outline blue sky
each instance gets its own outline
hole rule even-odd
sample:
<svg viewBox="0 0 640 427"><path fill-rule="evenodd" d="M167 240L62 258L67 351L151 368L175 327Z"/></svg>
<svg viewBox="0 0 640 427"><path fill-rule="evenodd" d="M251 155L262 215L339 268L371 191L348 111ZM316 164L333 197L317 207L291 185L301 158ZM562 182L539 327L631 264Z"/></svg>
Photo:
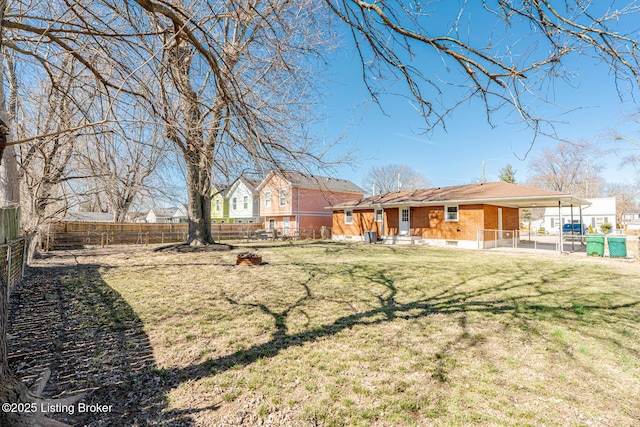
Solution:
<svg viewBox="0 0 640 427"><path fill-rule="evenodd" d="M345 45L331 65L326 85L325 102L326 119L319 125L320 132L330 141L343 134L344 138L336 155L348 148L356 150L356 162L342 165L337 168L337 175L360 185L361 178L371 166L393 163L407 164L423 174L436 186L467 184L481 177L483 159L487 180L497 180L498 171L509 162L517 170L516 179L522 183L527 177L527 161L546 147L555 145L556 141L547 137L538 137L526 161L520 160L529 149L532 133L519 124L510 124L508 119L494 118L494 129L489 126L483 106L473 101L460 107L448 121L446 131L438 128L427 134L421 133L425 126L424 122L406 99L386 97L382 105L386 115L373 103L362 81L360 65L349 42L346 38ZM607 66L589 58L581 58L567 64L576 72L570 83L556 81L551 90L556 102L574 111L565 111L548 105L543 112L546 118L556 121L556 129L560 137L572 140L587 139L602 143L603 148L611 148L604 135L608 129L616 129L627 134L638 136L638 130L625 117L639 109L629 93L623 93L621 101ZM605 165L603 175L607 181L618 182L635 181L636 173L630 167L620 168L620 156L611 154L599 160Z"/></svg>

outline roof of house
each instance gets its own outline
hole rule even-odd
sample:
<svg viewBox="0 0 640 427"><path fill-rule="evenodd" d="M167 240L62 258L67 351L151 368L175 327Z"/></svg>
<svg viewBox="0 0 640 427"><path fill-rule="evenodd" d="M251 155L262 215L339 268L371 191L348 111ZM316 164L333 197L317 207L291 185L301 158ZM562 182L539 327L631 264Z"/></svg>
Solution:
<svg viewBox="0 0 640 427"><path fill-rule="evenodd" d="M67 212L63 220L64 221L73 222L71 221L94 222L114 222L114 213L94 212Z"/></svg>
<svg viewBox="0 0 640 427"><path fill-rule="evenodd" d="M359 209L370 208L374 206L429 205L441 205L447 203L499 203L503 206L520 207L536 207L557 206L558 202L569 203L576 205L589 205L588 201L575 197L570 194L501 182L485 183L393 192L352 201L334 206L333 209L355 208Z"/></svg>
<svg viewBox="0 0 640 427"><path fill-rule="evenodd" d="M231 184L214 183L212 186L212 197L218 194L223 198L227 198L227 194L231 187Z"/></svg>
<svg viewBox="0 0 640 427"><path fill-rule="evenodd" d="M184 204L182 204L175 210L172 216L174 218L187 218L189 217L188 212L188 207Z"/></svg>
<svg viewBox="0 0 640 427"><path fill-rule="evenodd" d="M149 213L153 212L156 218L169 218L173 217L174 213L180 208L175 207L171 207L169 208L155 208L150 210Z"/></svg>
<svg viewBox="0 0 640 427"><path fill-rule="evenodd" d="M250 190L253 196L259 196L259 192L258 187L262 181L258 180L254 180L243 177L245 176L241 176L229 187L228 192L229 193L233 191L238 187L240 183L245 184L246 188Z"/></svg>
<svg viewBox="0 0 640 427"><path fill-rule="evenodd" d="M597 215L616 215L616 201L615 197L607 197L605 198L593 198L585 199L590 205L582 210L582 215L588 215L592 216ZM556 205L555 209L547 208L544 215L550 216L554 216L558 214L557 207ZM568 206L563 206L563 210L569 211L572 209Z"/></svg>
<svg viewBox="0 0 640 427"><path fill-rule="evenodd" d="M354 183L348 180L330 177L316 175L306 174L294 171L271 171L259 186L260 190L270 178L275 174L277 174L287 181L293 186L299 187L326 190L336 192L343 192L363 195L365 191Z"/></svg>

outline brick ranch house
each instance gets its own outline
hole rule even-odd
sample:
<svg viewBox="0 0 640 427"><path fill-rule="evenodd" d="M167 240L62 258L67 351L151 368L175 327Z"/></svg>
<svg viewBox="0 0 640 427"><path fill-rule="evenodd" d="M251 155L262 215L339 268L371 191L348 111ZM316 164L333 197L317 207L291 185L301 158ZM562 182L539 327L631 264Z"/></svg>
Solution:
<svg viewBox="0 0 640 427"><path fill-rule="evenodd" d="M472 249L491 246L488 240L503 239L506 235L513 236L520 226L519 208L574 206L589 205L587 201L568 194L501 182L487 183L394 192L375 196L336 205L330 208L333 212L333 240L364 240L365 231L375 231L384 243L428 244L438 246L455 246ZM492 230L489 234L483 230Z"/></svg>

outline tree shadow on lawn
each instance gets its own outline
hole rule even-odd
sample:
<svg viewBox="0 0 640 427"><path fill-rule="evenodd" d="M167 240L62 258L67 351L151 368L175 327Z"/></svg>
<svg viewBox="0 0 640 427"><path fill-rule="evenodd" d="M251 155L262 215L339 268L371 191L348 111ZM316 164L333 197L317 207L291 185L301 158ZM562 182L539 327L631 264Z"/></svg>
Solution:
<svg viewBox="0 0 640 427"><path fill-rule="evenodd" d="M12 371L30 386L47 367L51 370L51 377L42 397L59 397L70 393L87 392L83 399L71 409L65 408L50 410L49 417L72 425L95 426L126 426L149 425L191 426L195 424L189 416L190 411L166 411L168 404L166 393L168 385L165 372L157 368L149 341L140 319L122 297L104 282L99 272L100 266L95 264L72 264L29 268L25 280L12 292L10 306L10 330L9 361ZM99 405L107 412L91 408L82 414L80 404Z"/></svg>
<svg viewBox="0 0 640 427"><path fill-rule="evenodd" d="M553 340L538 328L537 324L544 316L582 324L586 333L597 339L610 340L620 348L620 344L588 330L593 321L580 316L586 312L606 312L612 314L619 310L640 306L640 300L622 304L604 305L592 299L592 303L572 304L558 304L530 303L531 299L552 297L565 293L561 299L570 300L572 296L571 291L578 288L564 288L561 292L545 285L559 279L575 277L581 270L577 267L565 268L550 272L540 277L538 282L528 280L529 275L535 271L518 264L519 274L512 274L509 279L471 290L465 290L466 284L489 275L496 275L504 272L497 268L477 273L449 286L442 290L408 302L398 302L398 290L395 285L397 273L391 268L354 265L346 267L346 276L355 279L364 280L371 285L370 291L378 303L377 307L363 311L340 317L329 324L297 333L290 333L286 319L293 310L301 308L315 299L310 282L316 277L332 273L316 264L309 269L310 276L305 282L300 282L302 296L282 310L272 310L267 304L241 302L225 294L223 298L232 305L256 308L273 319L274 333L269 341L217 358L183 368L171 370L170 377L182 381L199 379L234 368L247 366L262 359L275 357L282 351L321 339L361 325L372 326L402 320L421 319L435 314L459 315L460 334L447 342L436 354L436 368L431 377L443 382L448 381L447 356L453 348L463 343L466 348L477 345L481 340L467 330L468 314L506 314L508 319L512 319L512 326L520 328L523 332ZM521 295L499 298L512 291L524 290L528 291ZM562 351L565 344L559 340L551 343ZM326 300L348 304L348 301L322 298ZM636 349L626 348L629 352L639 355ZM489 297L496 295L495 300Z"/></svg>
<svg viewBox="0 0 640 427"><path fill-rule="evenodd" d="M482 341L468 331L468 316L472 314L506 314L516 327L529 334L543 335L536 322L542 317L548 316L588 325L590 321L581 319L579 311L611 312L640 305L640 301L607 305L594 299L581 301L579 308L566 302L571 300L571 288L555 289L547 284L580 274L579 267L556 269L529 281L532 270L519 263L517 272L488 267L480 271L466 270L464 278L451 277L451 283L433 290L424 283L424 292L408 301L397 285L403 274L382 265L345 265L341 272L346 280L358 281L376 306L359 312L349 299L335 296L314 296L314 284L336 272L319 264L307 265L308 278L300 281L300 297L279 311L264 302L246 302L221 294L229 304L258 310L272 318L274 330L269 341L188 367L161 370L156 367L149 341L140 319L121 297L103 281L96 264L31 268L28 280L12 295L10 364L15 372L31 382L45 366L50 366L54 374L45 394L52 397L70 391L91 390L82 402L113 406L113 412L105 414L76 414L72 416L58 415L57 419L81 425L144 425L155 421L173 426L194 425L194 420L189 416L201 410L216 410L217 404L207 408L166 411L168 392L186 381L201 379L233 368L247 366L261 359L275 357L282 351L340 333L357 326L374 326L396 321L425 318L435 314L456 315L461 332L451 338L437 351L433 379L448 382L453 366L449 361L455 348L475 346ZM295 309L300 310L315 302L335 301L350 307L353 313L336 318L331 323L292 334L286 321ZM502 274L507 278L474 287L469 284L488 275L498 277ZM556 294L560 297L557 304L549 303ZM531 304L537 298L549 301ZM555 343L561 351L563 343L559 341Z"/></svg>

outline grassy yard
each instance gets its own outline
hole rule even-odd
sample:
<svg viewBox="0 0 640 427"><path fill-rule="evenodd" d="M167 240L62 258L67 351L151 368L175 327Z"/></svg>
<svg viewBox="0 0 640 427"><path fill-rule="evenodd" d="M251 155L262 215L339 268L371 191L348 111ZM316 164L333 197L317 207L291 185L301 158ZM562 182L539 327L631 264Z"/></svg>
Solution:
<svg viewBox="0 0 640 427"><path fill-rule="evenodd" d="M117 326L120 316L138 316L149 341L159 376L173 379L165 390L167 411L183 412L197 425L367 426L460 425L632 426L640 424L640 266L625 261L533 255L522 255L412 247L313 242L256 246L242 245L232 252L172 253L126 248L106 252L74 251L80 264L99 261L101 278L125 303L123 308L112 304L114 312L98 314ZM234 267L235 253L248 248L259 252L267 264L257 267ZM82 282L70 276L65 279L68 286L82 286Z"/></svg>

